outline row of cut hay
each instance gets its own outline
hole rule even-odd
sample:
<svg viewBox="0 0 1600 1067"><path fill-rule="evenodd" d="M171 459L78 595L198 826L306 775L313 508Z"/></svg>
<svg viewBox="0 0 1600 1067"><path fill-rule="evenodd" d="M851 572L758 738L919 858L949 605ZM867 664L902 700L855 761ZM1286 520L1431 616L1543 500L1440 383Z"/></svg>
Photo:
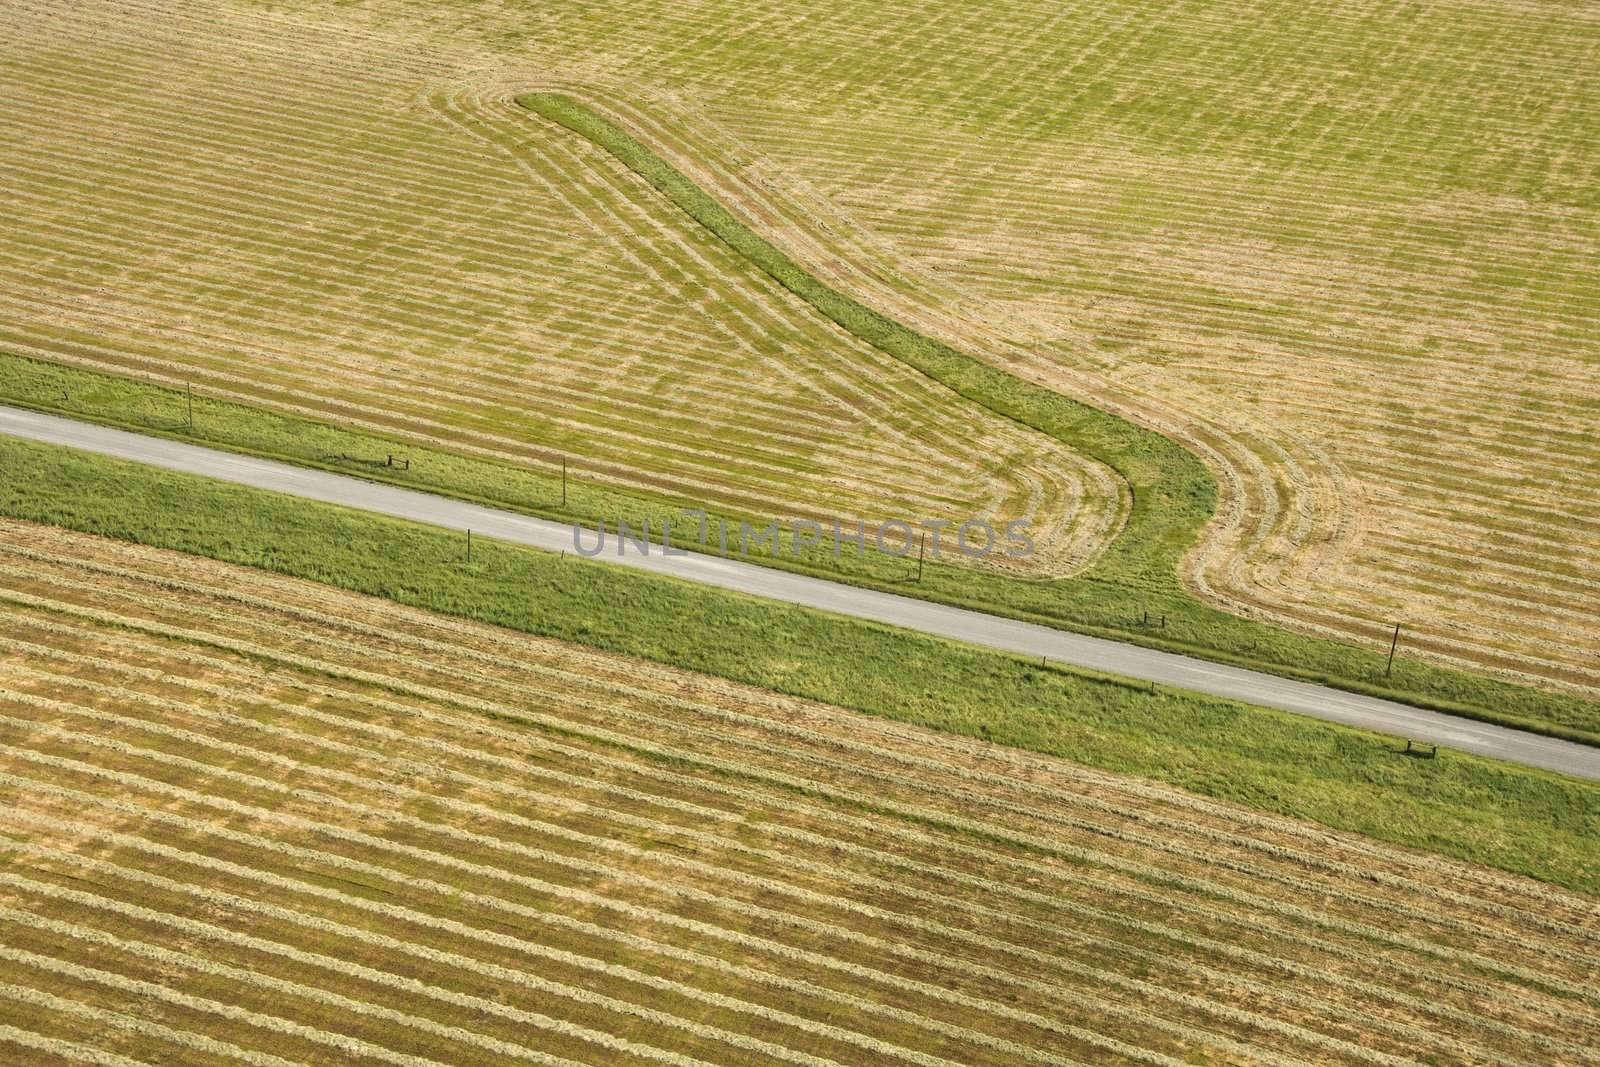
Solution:
<svg viewBox="0 0 1600 1067"><path fill-rule="evenodd" d="M767 988L780 993L784 1003L806 1009L800 998L825 1002L831 1016L843 1009L914 1030L927 1029L946 1038L1034 1062L1055 1063L1060 1058L944 1021L943 1017L921 1015L792 976L793 969L807 962L808 954L783 947L780 943L689 920L674 920L686 930L701 936L696 944L704 948L709 937L715 951L726 952L729 945L759 948L774 955L786 965L768 970L730 962L717 955L629 933L623 926L572 918L546 907L529 907L502 896L464 891L457 886L313 849L287 845L277 839L196 824L179 816L160 814L153 817L160 827L194 828L200 841L216 836L246 848L244 855L258 865L263 854L283 854L297 860L291 872L315 868L390 883L408 892L408 907L387 912L417 927L447 932L460 945L462 938L496 945L511 943L494 930L437 917L418 907L433 907L430 896L478 906L509 918L495 920L494 926L538 926L579 933L586 939L644 951L642 959L669 958L726 976L735 976L759 1001ZM225 862L212 853L199 853L128 835L115 835L111 838L132 851L221 873L233 873L256 889L268 884L291 887L296 895L322 897L351 914L383 907L311 884L275 877L252 866ZM672 918L588 893L549 885L541 888L557 899L598 907L628 922L673 922ZM789 1011L774 1012L753 1001L740 1008L746 1013L788 1021L795 1018ZM20 818L32 825L65 831L71 824L32 815ZM524 938L515 940L520 952L559 958ZM827 966L844 974L865 974L864 969L827 959ZM873 1048L882 1042L857 1034L847 1039L858 1047ZM810 1021L799 1024L819 1033L839 1034L839 1029ZM52 790L61 795L105 805L90 794ZM894 983L897 989L915 991L926 985L904 980ZM131 811L130 805L108 802L119 811ZM150 885L147 875L127 875ZM922 1059L906 1049L896 1054Z"/></svg>
<svg viewBox="0 0 1600 1067"><path fill-rule="evenodd" d="M444 855L397 844L350 831L340 831L312 820L299 819L301 829L337 841L357 843L470 874L476 878L508 883L543 893L560 892L559 886ZM1029 1024L1039 1030L1065 1036L1080 1035L1104 1047L1107 1041L1077 1027L1066 1026L1056 1020L957 993L948 992L928 983L892 975L873 974L870 967L864 970L878 983L896 990L918 993L945 1001L945 1011L979 1008L997 1013L995 1018L1013 1023ZM835 955L790 947L779 941L774 950L792 964L820 966L852 974L863 972L861 967L843 961ZM62 795L79 804L107 803L91 793L38 783L29 788L39 795ZM741 940L737 925L716 922L695 924L699 931L720 941ZM184 823L191 832L205 834L214 820L193 820L158 812L151 817L157 824ZM107 770L84 769L87 774L112 778L124 785L135 785L135 776ZM38 755L32 758L66 771L74 761ZM245 808L212 797L211 805L242 813ZM175 787L160 788L147 784L142 787L173 797ZM293 823L291 816L275 816L271 821L276 824ZM654 922L667 921L646 911L645 916ZM583 892L568 888L562 896ZM16 784L15 776L6 777L7 784ZM281 848L268 842L271 851Z"/></svg>
<svg viewBox="0 0 1600 1067"><path fill-rule="evenodd" d="M1019 946L1022 939L1058 944L1084 941L1082 934L1047 923L1024 919L977 903L966 907L972 922L985 932L975 943L990 957L1006 951L1038 963L1063 966L1057 959ZM756 870L804 871L816 876L816 884L824 884L839 873L835 867L768 852L759 854L711 834L674 828L672 834L702 847L698 850L753 854L763 862ZM449 801L436 801L432 803L533 831L545 839L570 839L598 853L629 853L607 838L577 834L560 826L510 815L491 809ZM949 903L940 895L857 873L851 876L857 886L878 891L888 898L893 896L933 903ZM1095 986L1129 988L1147 1001L1165 999L1163 991L1142 983L1131 983L1116 975L1077 967L1068 969L1093 980ZM792 874L786 884L763 879L756 883L773 895L786 893L824 908L829 906L829 897L797 889ZM649 821L608 811L607 821L633 827L664 833L667 828ZM1175 962L1177 970L1191 970L1211 988L1224 988L1230 980L1223 975L1203 968L1186 968ZM193 741L200 740L196 734L148 725L143 730ZM717 873L719 877L749 884L756 877L729 867ZM1258 997L1270 997L1275 992L1265 984L1235 980ZM378 785L373 788L390 795L397 804L404 802L408 789ZM939 929L918 922L918 933L942 933L948 937L963 937L962 930ZM877 908L863 912L882 922L910 921ZM211 745L236 756L249 756L250 749L216 741ZM326 769L319 774L360 783L364 777ZM129 719L90 712L97 721L127 724ZM305 765L282 757L263 757L271 763L283 762L292 767ZM1155 953L1142 953L1142 957L1154 964L1162 961ZM1412 999L1409 1006L1414 1010L1426 1007L1420 1000ZM993 935L1001 931L1009 935L1004 941L996 940ZM681 866L692 871L699 864L685 861ZM981 885L971 887L980 893L993 887ZM206 764L194 764L191 769L203 772ZM69 710L52 702L50 710ZM1400 1035L1410 1041L1415 1035L1409 1032ZM1291 1027L1284 1035L1294 1037Z"/></svg>
<svg viewBox="0 0 1600 1067"><path fill-rule="evenodd" d="M169 797L175 797L181 792L172 787L160 788L147 782L142 782L132 775L107 771L97 771L95 775L109 775L123 787L149 788ZM35 757L50 765L55 766L59 769L65 769L74 761L64 761L47 757ZM222 806L229 810L242 814L244 810L233 804L224 804L221 800L212 799L209 803ZM57 792L52 788L41 784L34 789L47 792ZM73 798L76 803L81 804L87 799L86 795L78 794ZM205 823L193 827L197 832L204 833ZM157 818L163 822L170 821L171 816L162 815ZM325 834L330 833L325 827L318 832Z"/></svg>
<svg viewBox="0 0 1600 1067"><path fill-rule="evenodd" d="M1283 1050L1291 1042L1382 1063L1399 1061L1353 1043L1229 1006L1238 993L1218 989L1218 999L1191 995L955 926L798 885L796 881L745 872L729 866L631 845L612 836L565 831L553 824L501 814L498 819L534 833L512 836L465 830L462 825L397 813L389 805L349 800L321 790L275 786L266 779L88 733L43 726L32 733L43 745L58 740L70 751L93 750L94 762L8 747L9 759L113 784L119 791L140 792L254 821L269 820L344 841L416 855L440 864L446 847L452 863L512 881L507 866L592 884L606 884L694 909L712 909L726 923L783 930L785 937L830 946L833 953L864 953L886 966L961 976L962 982L1052 1005L1045 1030L1127 1055L1150 1058L1139 1046L1064 1020L1084 1016L1149 1041L1203 1042L1249 1056L1258 1031L1273 1035L1267 1046ZM232 800L221 794L166 784L162 779L119 768L157 764L161 777L217 779L215 789L253 789L282 798L271 807ZM385 836L338 830L331 824L287 813L292 799L299 810L344 818L353 825L385 824ZM394 843L393 835L442 837L433 849ZM475 848L487 862L473 863L458 858ZM575 845L587 846L588 852L557 851ZM1253 1040L1238 1041L1227 1033L1242 1032ZM1094 1006L1092 1015L1083 1015L1086 1000ZM1142 1006L1160 1001L1160 1013Z"/></svg>
<svg viewBox="0 0 1600 1067"><path fill-rule="evenodd" d="M527 687L526 680L530 667L515 655L514 649L516 641L525 639L512 639L507 645L505 655L487 655L475 649L452 653L470 656L480 671L496 669L515 673L519 679L518 683L508 688L491 677L484 679L510 695L536 695L545 700L566 699L593 686L581 672L535 667L534 672L551 678L552 687ZM1378 878L1381 883L1402 889L1414 876L1418 865L1427 866L1428 857L1409 858L1405 868L1397 871L1395 876L1387 877L1372 868L1373 856L1363 854L1354 864L1334 864L1330 869L1328 858L1319 855L1316 847L1304 847L1279 852L1302 866L1331 870L1334 875L1340 876L1364 872L1368 879ZM607 726L617 725L613 703L618 697L628 696L647 699L653 703L662 704L675 715L714 713L717 720L726 723L753 723L750 717L712 709L702 711L694 701L675 701L671 698L645 692L624 682L604 685L597 695L603 702L597 706L608 719ZM420 667L441 653L452 650L452 643L426 640L400 640L396 634L394 640L384 637L384 655L389 661L389 669L416 665ZM151 575L138 579L140 584L153 581L158 588L183 592L197 592L236 601L242 595L237 587L222 589L214 585L175 583L169 575ZM949 773L949 768L875 747L863 749L855 748L880 765L885 760L912 766L925 774ZM1232 847L1246 845L1252 852L1262 852L1264 842L1243 835L1217 836L1215 830L1209 830L1204 841L1204 853L1213 864L1220 846L1226 842ZM368 642L344 645L352 656L370 655L371 642L385 633L381 628L356 624L347 619L339 624L340 628L354 627ZM290 610L279 603L281 609L298 624L331 624L334 618L326 613L304 608ZM455 623L450 620L428 620L447 635L466 634L494 635L495 631ZM1191 815L1209 809L1227 813L1230 820L1248 817L1221 806L1184 798ZM470 678L480 678L482 674L475 672L470 676L450 675L457 688L452 692L440 687L430 692L447 700L457 699L460 695L460 684ZM198 620L212 629L229 616L210 609L198 608ZM100 567L90 562L80 561L77 566L89 568L92 573L107 576L119 574L116 569ZM1153 827L1165 833L1185 829L1181 822L1157 821ZM1486 888L1497 883L1490 872L1474 872L1473 876ZM1263 828L1278 825L1295 826L1266 816L1255 823ZM1086 781L1105 780L1109 777L1081 771L1081 778ZM722 685L708 680L701 680L700 685L735 690L739 687ZM977 780L971 774L958 774L955 784L959 789L960 781L971 782ZM792 754L780 748L779 755L786 765L792 765ZM263 608L268 601L245 596L244 601ZM1020 799L1025 801L1048 794L1043 791L1030 795L1026 790ZM1021 814L1017 805L1013 804L1003 809L1012 816ZM807 733L803 730L789 730L789 736L802 739ZM489 710L499 707L503 710L512 710L505 705L485 704L481 708ZM176 602L170 610L181 613L189 609ZM753 750L747 744L740 749L747 760ZM376 675L391 687L396 687L388 675ZM1306 835L1308 845L1323 834ZM1101 803L1097 806L1102 812L1114 810ZM836 746L838 742L819 739L825 745ZM1146 814L1140 816L1140 822L1148 823L1150 816ZM167 554L152 554L152 561L162 558ZM325 639L317 643L320 648L329 647ZM700 736L705 740L716 736L702 732ZM877 772L870 782L876 783L882 778ZM1157 795L1164 791L1152 786L1151 792ZM121 572L122 577L132 577L128 572ZM130 599L137 599L148 594L138 594ZM426 618L417 612L414 618ZM1535 921L1547 922L1542 916ZM1405 856L1388 850L1394 856ZM1452 891L1444 889L1447 898ZM670 728L682 728L674 723ZM1253 872L1252 877L1259 877L1259 873Z"/></svg>
<svg viewBox="0 0 1600 1067"><path fill-rule="evenodd" d="M1332 982L1368 1004L1385 999L1416 1013L1438 1015L1458 1024L1478 1025L1523 1039L1526 1034L1461 1010L1246 949L1212 938L1198 938L1163 924L1142 922L1120 913L1063 904L1041 894L931 865L890 858L898 869L914 873L928 885L963 887L977 901L1010 895L1015 903L1051 904L1080 920L1108 923L1169 937L1176 943L1201 948L1220 957L1248 960L1262 971L1289 974L1308 982ZM508 797L519 810L553 810L567 805L562 793L536 793L507 783L453 772L430 762L414 762L373 750L311 737L287 729L220 712L166 704L161 714L188 713L198 720L225 726L229 732L298 736L342 757L341 764L365 768L383 765L403 781L414 776L432 784L442 781ZM836 875L835 867L749 847L718 833L699 831L609 809L608 822L649 832L655 841L667 835L758 860L760 869L799 870L826 877ZM1009 927L1023 931L1022 937L1043 942L1094 943L1085 932L979 904L970 904L967 910L989 933ZM1275 991L1267 984L1193 965L1166 953L1119 944L1117 953L1186 973L1216 989L1230 982L1258 997L1271 997ZM913 900L949 903L942 896L855 871L850 877L858 885ZM862 860L883 862L882 852L801 830L789 834L836 856L840 851L860 853ZM139 727L140 720L89 712L51 702L50 709L67 714L86 714L95 720ZM138 700L136 692L78 681L72 684L121 701ZM147 723L144 732L205 744L204 739L188 731ZM663 797L654 803L691 816L706 810ZM1493 997L1492 983L1453 983L1477 997ZM336 716L278 706L275 713L297 714L336 724ZM250 747L215 741L214 746L245 758L256 750ZM259 757L271 763L297 765L293 759L267 752ZM1370 959L1347 949L1345 956L1353 963L1370 967ZM1170 900L1151 893L1148 898L1163 911L1171 908ZM1405 1040L1415 1038L1411 1030L1393 1026ZM1379 1030L1392 1029L1384 1019L1371 1024ZM353 776L330 770L332 777L349 779ZM1116 986L1116 977L1099 980ZM572 785L583 780L569 775ZM509 770L516 762L504 759Z"/></svg>

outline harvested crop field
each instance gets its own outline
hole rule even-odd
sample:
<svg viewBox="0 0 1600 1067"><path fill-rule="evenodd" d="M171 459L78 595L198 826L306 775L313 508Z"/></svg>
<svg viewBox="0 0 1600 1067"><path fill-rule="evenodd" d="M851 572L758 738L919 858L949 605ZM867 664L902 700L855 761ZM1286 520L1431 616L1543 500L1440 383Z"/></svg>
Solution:
<svg viewBox="0 0 1600 1067"><path fill-rule="evenodd" d="M1579 894L1040 757L858 716L718 680L440 617L282 577L9 521L0 528L0 955L0 1048L34 1062L440 1062L812 1064L1326 1062L1592 1062L1600 1030L1600 904Z"/></svg>
<svg viewBox="0 0 1600 1067"><path fill-rule="evenodd" d="M473 53L417 50L394 38L334 32L305 42L293 26L272 18L234 19L207 3L89 4L0 3L4 38L4 178L10 223L0 244L0 350L123 374L400 438L550 473L567 458L581 477L758 518L1031 518L1039 534L1035 574L1064 573L1089 561L1118 525L1124 504L1109 471L968 402L821 319L601 152L515 106L510 91L543 77L537 66L486 79Z"/></svg>

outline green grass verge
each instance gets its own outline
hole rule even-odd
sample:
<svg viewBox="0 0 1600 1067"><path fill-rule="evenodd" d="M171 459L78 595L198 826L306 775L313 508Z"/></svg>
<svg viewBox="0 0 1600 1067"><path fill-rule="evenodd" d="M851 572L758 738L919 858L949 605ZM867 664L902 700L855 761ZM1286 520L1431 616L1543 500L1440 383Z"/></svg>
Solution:
<svg viewBox="0 0 1600 1067"><path fill-rule="evenodd" d="M1159 779L1195 792L1493 866L1589 892L1600 891L1593 844L1600 834L1600 785L1447 751L1432 761L1405 757L1391 738L1194 694L1148 688L1082 671L1040 667L1017 657L587 561L486 541L464 562L462 537L449 532L79 452L0 439L0 514L268 569L426 608L680 666L876 715L1067 758L1087 765Z"/></svg>
<svg viewBox="0 0 1600 1067"><path fill-rule="evenodd" d="M755 560L819 576L1235 664L1588 743L1600 743L1600 707L1593 702L1409 660L1401 656L1391 678L1385 675L1386 646L1366 648L1305 636L1206 607L1178 588L1160 591L1128 584L1098 568L1088 575L1056 581L1022 581L954 565L928 563L922 582L913 582L915 563L874 551L835 557L819 549L793 558L784 545L779 555ZM636 528L647 519L658 532L664 519L674 522L675 542L695 548L687 511L696 503L624 490L576 474L569 482L567 506L562 506L559 474L417 446L402 439L332 425L196 395L193 426L188 427L184 393L146 383L0 352L0 400L23 407L357 476L556 519L585 521L626 519ZM390 454L410 459L409 469L392 468L337 458L381 459ZM708 510L731 524L760 517Z"/></svg>

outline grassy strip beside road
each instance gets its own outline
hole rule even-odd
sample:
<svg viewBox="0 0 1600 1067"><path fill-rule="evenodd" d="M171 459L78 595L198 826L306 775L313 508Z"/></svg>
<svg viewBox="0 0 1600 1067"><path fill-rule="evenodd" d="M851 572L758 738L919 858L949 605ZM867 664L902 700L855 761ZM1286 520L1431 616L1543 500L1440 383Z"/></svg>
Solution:
<svg viewBox="0 0 1600 1067"><path fill-rule="evenodd" d="M1161 780L1208 795L1494 866L1587 891L1600 891L1592 844L1600 832L1600 785L1450 752L1430 761L1406 757L1391 739L1283 713L1021 661L1015 657L667 579L493 542L476 544L471 564L464 559L462 538L448 532L58 448L0 439L0 513L276 571L418 606L680 666L858 710Z"/></svg>
<svg viewBox="0 0 1600 1067"><path fill-rule="evenodd" d="M1076 578L1033 582L930 560L921 582L913 582L915 562L874 551L835 556L820 548L792 556L785 540L776 556L751 555L753 560L822 577L1235 664L1577 741L1600 744L1600 704L1407 659L1403 643L1391 677L1385 671L1387 644L1364 648L1292 632L1207 607L1178 587L1159 591L1122 580L1101 567ZM664 519L673 522L674 542L693 548L695 524L686 512L696 502L661 498L610 486L575 469L563 507L560 474L422 447L406 441L201 396L194 397L194 426L188 427L185 393L130 379L0 353L0 400L18 406L324 469L558 520L627 520L635 530L647 519L657 534ZM381 460L390 454L410 459L408 469L341 460L340 455ZM712 513L736 527L741 518L764 524L771 517Z"/></svg>

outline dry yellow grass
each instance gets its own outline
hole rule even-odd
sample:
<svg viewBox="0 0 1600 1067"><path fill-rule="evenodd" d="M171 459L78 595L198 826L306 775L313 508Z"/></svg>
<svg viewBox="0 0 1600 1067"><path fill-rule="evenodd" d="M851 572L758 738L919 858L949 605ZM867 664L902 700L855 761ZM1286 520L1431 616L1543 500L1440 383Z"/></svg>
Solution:
<svg viewBox="0 0 1600 1067"><path fill-rule="evenodd" d="M1041 757L862 717L693 674L462 622L263 573L8 521L0 527L0 872L0 1048L85 1062L94 1053L165 1062L912 1063L1591 1062L1600 1027L1600 912L1592 898Z"/></svg>

